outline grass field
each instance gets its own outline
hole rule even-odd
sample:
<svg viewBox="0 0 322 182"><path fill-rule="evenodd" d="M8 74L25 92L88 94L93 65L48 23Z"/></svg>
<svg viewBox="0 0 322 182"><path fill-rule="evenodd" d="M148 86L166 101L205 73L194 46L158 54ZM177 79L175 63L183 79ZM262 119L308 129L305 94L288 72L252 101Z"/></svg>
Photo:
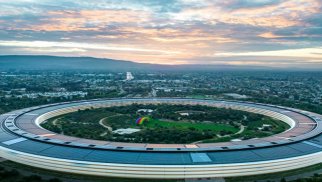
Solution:
<svg viewBox="0 0 322 182"><path fill-rule="evenodd" d="M181 121L180 122L164 121L156 119L151 119L143 125L149 128L162 127L169 128L184 129L189 129L193 128L197 130L203 131L204 130L209 130L217 132L225 130L226 131L230 131L234 133L238 131L239 129L232 126L228 125L213 123L196 123Z"/></svg>

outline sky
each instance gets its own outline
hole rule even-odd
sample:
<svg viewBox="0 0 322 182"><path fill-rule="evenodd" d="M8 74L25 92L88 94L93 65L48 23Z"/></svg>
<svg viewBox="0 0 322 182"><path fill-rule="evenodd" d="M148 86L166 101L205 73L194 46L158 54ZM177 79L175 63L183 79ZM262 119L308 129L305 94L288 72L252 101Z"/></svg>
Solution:
<svg viewBox="0 0 322 182"><path fill-rule="evenodd" d="M288 68L322 68L322 0L0 0L0 55L45 55L68 56L85 56L126 60L145 63L172 64L204 64L264 66Z"/></svg>

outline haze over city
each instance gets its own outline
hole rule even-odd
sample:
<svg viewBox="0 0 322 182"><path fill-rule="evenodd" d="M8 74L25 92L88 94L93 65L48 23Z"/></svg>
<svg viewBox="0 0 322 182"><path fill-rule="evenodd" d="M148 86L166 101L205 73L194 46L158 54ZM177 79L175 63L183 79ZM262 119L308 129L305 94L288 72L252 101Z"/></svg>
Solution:
<svg viewBox="0 0 322 182"><path fill-rule="evenodd" d="M67 0L52 1L48 0L22 0L8 1L0 0L0 55L45 55L107 58L145 63L166 64L201 64L257 66L263 66L283 68L322 68L322 15L321 11L322 2L318 0L232 0L225 1L197 0L149 0L145 1L133 0L97 0L93 1Z"/></svg>

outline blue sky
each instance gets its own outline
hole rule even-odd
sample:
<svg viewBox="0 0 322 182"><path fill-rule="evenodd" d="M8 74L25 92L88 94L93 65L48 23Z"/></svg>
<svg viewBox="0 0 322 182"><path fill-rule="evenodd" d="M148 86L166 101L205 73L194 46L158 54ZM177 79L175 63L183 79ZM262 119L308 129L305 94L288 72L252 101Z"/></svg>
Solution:
<svg viewBox="0 0 322 182"><path fill-rule="evenodd" d="M73 56L90 56L162 64L216 64L249 65L279 67L322 68L322 0L178 0L97 0L93 1L75 0L0 0L0 54L5 55L19 54Z"/></svg>

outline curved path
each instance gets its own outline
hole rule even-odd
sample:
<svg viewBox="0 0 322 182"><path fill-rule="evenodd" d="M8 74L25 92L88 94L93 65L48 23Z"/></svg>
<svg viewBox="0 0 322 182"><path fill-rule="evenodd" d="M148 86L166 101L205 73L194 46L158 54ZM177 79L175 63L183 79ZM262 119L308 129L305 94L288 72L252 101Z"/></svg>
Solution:
<svg viewBox="0 0 322 182"><path fill-rule="evenodd" d="M108 117L102 118L99 122L100 125L105 128L111 132L112 132L113 128L112 130L112 127L109 126L104 124L104 120L107 118L112 117L110 116Z"/></svg>
<svg viewBox="0 0 322 182"><path fill-rule="evenodd" d="M304 167L322 162L322 156L321 115L301 110L277 106L245 102L168 98L154 99L113 99L70 102L40 106L14 111L0 116L1 127L0 132L0 156L16 162L38 167L59 171L95 175L140 178L193 178L238 176L260 174L284 171ZM285 122L292 127L285 132L264 138L233 142L202 144L171 144L125 143L91 140L66 136L51 132L40 127L40 123L50 118L63 114L76 111L79 109L109 107L114 106L129 105L134 103L141 104L157 104L161 103L170 104L202 105L229 108L262 114Z"/></svg>

